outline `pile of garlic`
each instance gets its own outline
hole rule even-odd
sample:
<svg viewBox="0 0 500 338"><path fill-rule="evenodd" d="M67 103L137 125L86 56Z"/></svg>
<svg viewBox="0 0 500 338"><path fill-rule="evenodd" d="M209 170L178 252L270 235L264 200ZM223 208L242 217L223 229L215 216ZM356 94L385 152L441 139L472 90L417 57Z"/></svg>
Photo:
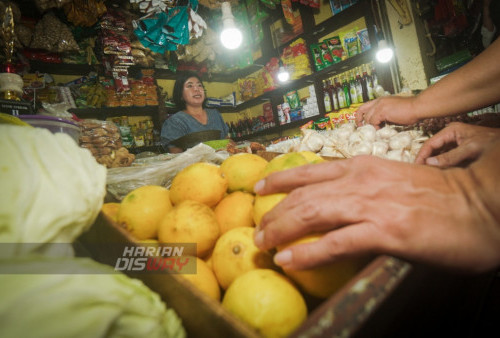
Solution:
<svg viewBox="0 0 500 338"><path fill-rule="evenodd" d="M348 158L359 155L372 155L388 159L412 163L419 151L422 145L429 137L417 130L399 131L397 126L387 125L377 131L373 125L365 125L357 128L354 123L348 123L332 130L320 131L309 129L302 131L303 135L299 142L290 147L289 151L311 151L323 156Z"/></svg>

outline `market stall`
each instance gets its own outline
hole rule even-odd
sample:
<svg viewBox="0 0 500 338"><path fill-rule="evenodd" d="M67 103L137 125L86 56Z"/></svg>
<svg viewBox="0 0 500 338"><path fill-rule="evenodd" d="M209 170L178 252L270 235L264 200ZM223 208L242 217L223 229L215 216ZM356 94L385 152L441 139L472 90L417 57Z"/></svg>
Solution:
<svg viewBox="0 0 500 338"><path fill-rule="evenodd" d="M404 25L411 25L411 2L362 0L340 1L141 1L84 1L0 0L1 48L0 99L2 191L0 214L0 277L8 287L1 292L0 335L19 337L39 329L40 336L73 336L244 337L405 336L482 335L494 327L491 320L497 302L498 278L493 272L468 274L373 251L307 269L287 269L272 259L293 245L319 242L327 233L318 231L291 242L262 251L253 240L264 216L293 192L260 195L253 190L256 183L274 173L309 166L342 163L359 157L410 166L427 140L453 122L490 127L499 127L498 104L446 117L427 118L411 124L356 125L361 105L385 96L412 97L424 88L401 88L401 80L393 54L385 49L386 64L377 60L383 47L396 47L387 21L393 8ZM204 82L188 83L203 108L219 112L228 131L228 139L221 139L220 132L191 133L175 140L183 152L169 154L161 126L180 110L174 82L183 71L192 71ZM441 59L429 83L436 83L474 56L459 53L449 62ZM52 322L48 318L63 313L74 318ZM49 297L60 299L44 311ZM225 29L240 30L227 40Z"/></svg>

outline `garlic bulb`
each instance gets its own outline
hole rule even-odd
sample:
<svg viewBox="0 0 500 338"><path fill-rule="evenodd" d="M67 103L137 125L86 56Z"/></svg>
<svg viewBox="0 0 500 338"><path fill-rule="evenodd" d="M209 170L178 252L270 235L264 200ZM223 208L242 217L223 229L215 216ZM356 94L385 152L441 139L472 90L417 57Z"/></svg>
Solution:
<svg viewBox="0 0 500 338"><path fill-rule="evenodd" d="M343 124L340 128L342 130L349 130L350 132L354 132L352 131L356 130L356 125L353 123L347 123Z"/></svg>
<svg viewBox="0 0 500 338"><path fill-rule="evenodd" d="M390 138L398 133L392 126L387 125L382 128L376 131L376 133L377 139L381 139L385 140L390 139Z"/></svg>
<svg viewBox="0 0 500 338"><path fill-rule="evenodd" d="M353 131L355 132L351 133L348 140L349 144L357 143L362 141L362 139L360 133L357 131Z"/></svg>
<svg viewBox="0 0 500 338"><path fill-rule="evenodd" d="M416 156L420 148L428 137L418 130L402 131L398 133L397 126L387 125L377 131L373 125L367 125L357 128L354 123L346 123L337 128L332 130L320 131L309 129L302 131L303 135L301 139L295 139L297 142L292 144L290 151L311 151L319 154L323 156L342 158L349 158L353 156L364 155L372 155L388 159L406 162L414 162ZM272 152L271 147L267 149Z"/></svg>
<svg viewBox="0 0 500 338"><path fill-rule="evenodd" d="M405 149L410 147L412 139L410 135L406 132L400 132L390 138L389 143L389 148L393 150Z"/></svg>
<svg viewBox="0 0 500 338"><path fill-rule="evenodd" d="M403 157L403 150L401 149L395 149L397 150L392 150L388 151L385 157L386 159L398 161L402 161Z"/></svg>
<svg viewBox="0 0 500 338"><path fill-rule="evenodd" d="M374 126L370 124L368 124L361 127L357 128L357 132L362 140L371 142L375 141L376 135L376 130Z"/></svg>
<svg viewBox="0 0 500 338"><path fill-rule="evenodd" d="M299 147L299 151L306 151L319 152L322 148L324 144L324 138L318 133L313 130L309 129L307 130L303 130L304 135Z"/></svg>
<svg viewBox="0 0 500 338"><path fill-rule="evenodd" d="M386 142L380 141L374 141L372 145L372 155L380 157L385 157L389 148L389 146Z"/></svg>
<svg viewBox="0 0 500 338"><path fill-rule="evenodd" d="M372 152L372 143L368 141L359 141L361 142L354 143L350 145L349 151L352 156L363 155L370 155Z"/></svg>

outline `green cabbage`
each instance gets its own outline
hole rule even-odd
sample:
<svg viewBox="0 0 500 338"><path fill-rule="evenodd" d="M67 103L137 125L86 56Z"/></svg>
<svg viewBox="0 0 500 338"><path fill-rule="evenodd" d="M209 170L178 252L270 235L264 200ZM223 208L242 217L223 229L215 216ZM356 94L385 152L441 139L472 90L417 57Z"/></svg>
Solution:
<svg viewBox="0 0 500 338"><path fill-rule="evenodd" d="M61 133L53 134L46 129L7 125L0 125L0 243L33 243L38 245L22 246L10 246L11 252L7 253L3 250L2 255L17 255L43 248L45 242L71 243L83 232L93 224L101 208L106 191L106 168L97 163L89 151L78 146L69 135Z"/></svg>
<svg viewBox="0 0 500 338"><path fill-rule="evenodd" d="M167 309L158 294L151 291L140 281L116 272L110 267L85 258L46 257L38 256L34 257L25 256L0 261L0 337L74 337L135 337L186 337L181 321L172 309Z"/></svg>

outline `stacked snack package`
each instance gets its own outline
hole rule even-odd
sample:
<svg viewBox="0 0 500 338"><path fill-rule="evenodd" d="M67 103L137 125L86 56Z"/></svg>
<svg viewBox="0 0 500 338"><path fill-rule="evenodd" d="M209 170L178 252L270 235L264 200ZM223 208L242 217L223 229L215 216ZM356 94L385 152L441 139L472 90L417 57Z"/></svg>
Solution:
<svg viewBox="0 0 500 338"><path fill-rule="evenodd" d="M273 57L267 62L265 66L262 70L261 75L263 82L263 86L262 91L257 91L259 95L265 92L276 89L276 85L278 82L277 78L277 74L279 69L279 59Z"/></svg>
<svg viewBox="0 0 500 338"><path fill-rule="evenodd" d="M158 100L157 87L155 83L153 78L154 70L150 69L142 69L142 78L137 80L131 80L131 92L134 106L154 106L158 105Z"/></svg>
<svg viewBox="0 0 500 338"><path fill-rule="evenodd" d="M300 78L311 73L311 68L308 57L305 42L301 37L288 46L284 48L282 55L282 59L285 66L291 75L291 79L295 80Z"/></svg>
<svg viewBox="0 0 500 338"><path fill-rule="evenodd" d="M40 49L51 52L61 53L63 52L78 51L79 47L74 38L69 28L63 23L51 12L49 12L43 16L41 20L36 25L34 35L31 42L30 47L36 49Z"/></svg>
<svg viewBox="0 0 500 338"><path fill-rule="evenodd" d="M81 129L80 146L89 150L96 159L98 163L105 165L107 168L124 167L131 165L135 158L134 154L130 154L126 148L122 147L122 142L119 128L112 122L96 120L82 120L80 123Z"/></svg>
<svg viewBox="0 0 500 338"><path fill-rule="evenodd" d="M51 8L59 8L66 4L73 2L70 0L35 0L35 3L38 8L43 12Z"/></svg>
<svg viewBox="0 0 500 338"><path fill-rule="evenodd" d="M118 93L125 93L129 92L131 88L128 79L128 70L129 66L134 65L134 58L131 52L132 47L126 30L127 26L125 17L119 12L115 10L110 10L100 19L100 30L98 44L102 53L102 61L105 67L107 74L112 76L114 81L115 91Z"/></svg>
<svg viewBox="0 0 500 338"><path fill-rule="evenodd" d="M130 85L130 91L125 93L121 92L117 92L112 80L103 81L103 84L106 89L107 103L107 107L126 107L135 106L139 107L150 106L154 106L158 105L158 98L157 87L153 78L153 69L145 69L141 71L143 76L139 79L130 78L128 81Z"/></svg>
<svg viewBox="0 0 500 338"><path fill-rule="evenodd" d="M314 64L316 71L318 71L331 65L347 59L347 58L355 56L368 50L372 47L369 38L367 28L359 29L354 27L353 29L339 33L338 35L327 38L317 43L310 44L309 47L314 58Z"/></svg>
<svg viewBox="0 0 500 338"><path fill-rule="evenodd" d="M263 22L269 15L262 7L259 0L246 0L246 4L249 21L250 31L253 38L252 43L256 45L260 44L262 42L264 33L263 32Z"/></svg>
<svg viewBox="0 0 500 338"><path fill-rule="evenodd" d="M90 27L94 25L99 19L99 17L106 13L107 9L103 0L73 0L63 6L68 21L72 22L76 26L81 26Z"/></svg>
<svg viewBox="0 0 500 338"><path fill-rule="evenodd" d="M242 79L238 79L239 95L241 101L246 101L251 99L257 96L256 89L256 82L255 78L251 77L249 77Z"/></svg>

